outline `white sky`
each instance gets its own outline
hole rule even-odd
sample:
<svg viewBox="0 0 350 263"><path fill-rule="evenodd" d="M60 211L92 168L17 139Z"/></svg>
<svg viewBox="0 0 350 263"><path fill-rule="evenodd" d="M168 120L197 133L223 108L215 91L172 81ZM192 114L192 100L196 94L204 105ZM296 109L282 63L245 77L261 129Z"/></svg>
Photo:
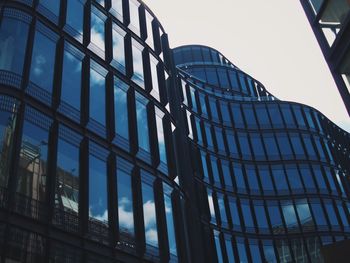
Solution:
<svg viewBox="0 0 350 263"><path fill-rule="evenodd" d="M327 65L324 59L318 44L305 15L299 0L163 0L144 0L160 21L168 35L171 48L182 45L193 44L200 44L212 47L224 54L229 60L244 71L263 83L267 90L281 100L295 101L309 105L319 110L335 123L350 132L350 120Z"/></svg>

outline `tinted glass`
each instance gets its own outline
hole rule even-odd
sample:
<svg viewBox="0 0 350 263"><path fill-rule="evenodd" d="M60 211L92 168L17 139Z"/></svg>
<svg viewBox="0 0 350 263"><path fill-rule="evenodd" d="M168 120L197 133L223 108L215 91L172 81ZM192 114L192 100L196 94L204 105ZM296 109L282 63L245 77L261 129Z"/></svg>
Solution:
<svg viewBox="0 0 350 263"><path fill-rule="evenodd" d="M40 4L46 8L56 16L60 15L59 14L60 5L60 1L43 0L40 0Z"/></svg>
<svg viewBox="0 0 350 263"><path fill-rule="evenodd" d="M253 127L257 126L257 124L254 112L251 104L247 105L243 105L243 110L245 118L246 124L251 127Z"/></svg>
<svg viewBox="0 0 350 263"><path fill-rule="evenodd" d="M105 26L104 21L101 17L102 15L98 13L100 12L95 11L91 13L91 22L90 41L102 52L98 52L99 56L100 54L102 58L104 58L105 44Z"/></svg>
<svg viewBox="0 0 350 263"><path fill-rule="evenodd" d="M143 59L142 54L143 48L136 40L132 39L132 48L133 68L133 73L132 80L133 80L139 85L142 87L144 87L144 82L143 63Z"/></svg>
<svg viewBox="0 0 350 263"><path fill-rule="evenodd" d="M311 207L314 217L314 219L317 225L320 226L326 226L327 224L325 217L324 211L323 210L320 204L321 203L311 203Z"/></svg>
<svg viewBox="0 0 350 263"><path fill-rule="evenodd" d="M268 113L266 109L265 105L256 105L255 107L258 121L260 126L261 127L263 128L270 127L270 121Z"/></svg>
<svg viewBox="0 0 350 263"><path fill-rule="evenodd" d="M69 52L65 50L64 53L63 64L62 81L61 100L69 104L75 108L79 110L80 108L81 83L81 76L82 64L81 60L74 56Z"/></svg>
<svg viewBox="0 0 350 263"><path fill-rule="evenodd" d="M285 221L287 226L290 231L296 230L298 228L296 215L295 212L293 204L285 202L285 203L282 204L282 209Z"/></svg>
<svg viewBox="0 0 350 263"><path fill-rule="evenodd" d="M258 168L259 176L263 189L264 193L266 193L268 194L274 191L274 189L270 173L270 170L267 168L269 167L260 167Z"/></svg>
<svg viewBox="0 0 350 263"><path fill-rule="evenodd" d="M23 66L24 62L27 40L29 24L10 18L4 17L1 22L0 27L0 70L11 71L19 75L22 75Z"/></svg>
<svg viewBox="0 0 350 263"><path fill-rule="evenodd" d="M151 63L150 64L151 75L152 85L152 92L151 92L154 97L159 101L160 100L159 93L159 89L158 74L157 70L158 60L151 55L150 54L151 59L150 60Z"/></svg>
<svg viewBox="0 0 350 263"><path fill-rule="evenodd" d="M35 125L28 121L24 122L19 162L18 175L17 192L18 192L30 198L44 202L46 197L47 162L48 156L48 138L49 134L47 130Z"/></svg>
<svg viewBox="0 0 350 263"><path fill-rule="evenodd" d="M292 153L293 155L292 151L291 146L289 142L287 134L283 133L277 133L276 136L280 151L283 159L291 159Z"/></svg>
<svg viewBox="0 0 350 263"><path fill-rule="evenodd" d="M254 204L254 209L257 220L258 227L264 229L264 228L268 228L268 225L266 217L265 209L263 204Z"/></svg>
<svg viewBox="0 0 350 263"><path fill-rule="evenodd" d="M125 49L124 40L125 32L121 29L115 24L113 24L112 36L113 42L113 47L112 51L113 53L113 60L115 65L117 69L124 73L125 71Z"/></svg>
<svg viewBox="0 0 350 263"><path fill-rule="evenodd" d="M263 135L263 139L266 150L268 157L269 160L275 160L279 158L279 153L274 135L275 134L269 133L264 133Z"/></svg>
<svg viewBox="0 0 350 263"><path fill-rule="evenodd" d="M242 200L241 202L241 206L244 222L245 226L248 228L252 228L254 227L254 223L249 202L250 201Z"/></svg>
<svg viewBox="0 0 350 263"><path fill-rule="evenodd" d="M89 216L99 221L108 222L108 212L107 191L107 167L106 162L99 159L91 155L90 154L89 161Z"/></svg>
<svg viewBox="0 0 350 263"><path fill-rule="evenodd" d="M241 227L240 219L237 207L237 204L236 199L230 198L229 200L229 204L231 215L232 222L234 230L236 228L240 229Z"/></svg>
<svg viewBox="0 0 350 263"><path fill-rule="evenodd" d="M56 191L55 195L58 200L56 204L60 209L74 212L78 214L79 208L79 148L76 146L60 138L58 141L57 163L56 174Z"/></svg>
<svg viewBox="0 0 350 263"><path fill-rule="evenodd" d="M251 141L254 154L255 158L258 160L266 159L266 158L265 154L264 149L261 138L259 133L251 133L250 136Z"/></svg>
<svg viewBox="0 0 350 263"><path fill-rule="evenodd" d="M177 254L177 248L175 236L174 219L173 210L173 206L171 201L171 197L167 194L164 194L164 203L166 215L167 231L168 235L169 249L171 254L176 256Z"/></svg>
<svg viewBox="0 0 350 263"><path fill-rule="evenodd" d="M156 114L156 119L157 135L158 143L159 155L160 161L164 163L165 164L167 164L167 159L166 148L164 132L163 123L163 118L160 116Z"/></svg>
<svg viewBox="0 0 350 263"><path fill-rule="evenodd" d="M50 93L52 93L54 72L55 57L56 43L52 40L43 34L38 31L36 31L33 49L32 60L31 64L30 77L30 81L41 88L44 89Z"/></svg>
<svg viewBox="0 0 350 263"><path fill-rule="evenodd" d="M287 191L288 191L288 184L286 180L285 174L282 166L276 165L274 166L272 166L272 172L275 184L278 192L284 193L282 192Z"/></svg>
<svg viewBox="0 0 350 263"><path fill-rule="evenodd" d="M142 185L142 194L143 210L144 218L145 236L145 240L147 245L150 245L154 247L158 247L158 234L157 227L156 214L156 210L154 198L153 188L152 186L148 184L143 182Z"/></svg>
<svg viewBox="0 0 350 263"><path fill-rule="evenodd" d="M137 99L136 100L136 115L137 125L138 143L139 147L148 152L150 152L149 137L148 119L147 112L147 106L141 101Z"/></svg>
<svg viewBox="0 0 350 263"><path fill-rule="evenodd" d="M125 83L124 83L120 80L116 78L114 82L114 106L115 130L116 134L117 134L128 140L129 138L128 111L127 89L128 88Z"/></svg>
<svg viewBox="0 0 350 263"><path fill-rule="evenodd" d="M105 106L103 105L106 105L106 97L105 77L102 75L97 71L92 68L90 68L90 102L89 106L90 114L90 118L94 119L96 121L105 126L106 118Z"/></svg>
<svg viewBox="0 0 350 263"><path fill-rule="evenodd" d="M287 165L286 168L287 177L293 193L297 193L303 191L303 187L297 167L294 165Z"/></svg>
<svg viewBox="0 0 350 263"><path fill-rule="evenodd" d="M251 153L250 149L249 140L247 136L247 134L242 133L238 133L238 138L242 155L243 158L246 159L251 159Z"/></svg>
<svg viewBox="0 0 350 263"><path fill-rule="evenodd" d="M83 27L84 7L84 3L79 0L71 0L67 1L66 24L69 25L69 26L74 29L75 33L73 36L80 40L82 40L83 31Z"/></svg>
<svg viewBox="0 0 350 263"><path fill-rule="evenodd" d="M116 177L117 181L118 208L119 231L122 236L124 235L127 237L134 237L134 223L133 204L132 185L130 173L121 169L117 169Z"/></svg>
<svg viewBox="0 0 350 263"><path fill-rule="evenodd" d="M283 123L282 118L278 105L270 105L267 107L271 118L272 124L274 128L278 128L283 127Z"/></svg>

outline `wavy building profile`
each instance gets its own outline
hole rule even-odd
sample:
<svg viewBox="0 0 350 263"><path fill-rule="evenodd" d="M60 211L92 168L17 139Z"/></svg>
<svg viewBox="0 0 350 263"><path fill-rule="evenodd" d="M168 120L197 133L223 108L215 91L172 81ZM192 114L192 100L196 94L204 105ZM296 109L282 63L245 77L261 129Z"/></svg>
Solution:
<svg viewBox="0 0 350 263"><path fill-rule="evenodd" d="M322 262L321 247L350 238L350 159L350 136L313 108L296 103L280 101L266 90L262 84L241 70L215 49L206 46L192 45L170 49L167 35L158 20L147 6L136 0L5 0L0 2L0 262L109 262Z"/></svg>

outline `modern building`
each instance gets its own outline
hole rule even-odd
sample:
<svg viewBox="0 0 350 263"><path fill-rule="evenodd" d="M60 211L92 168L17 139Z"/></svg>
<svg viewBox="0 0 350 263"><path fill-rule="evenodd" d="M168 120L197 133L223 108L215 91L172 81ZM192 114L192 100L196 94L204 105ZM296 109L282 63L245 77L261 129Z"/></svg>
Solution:
<svg viewBox="0 0 350 263"><path fill-rule="evenodd" d="M215 49L196 45L179 47L171 50L164 29L149 8L137 0L2 0L0 4L0 262L221 262L322 262L321 247L350 238L350 136L313 108L300 104L280 101L267 91L261 83L242 71Z"/></svg>
<svg viewBox="0 0 350 263"><path fill-rule="evenodd" d="M350 116L350 0L300 0L315 35L323 53L345 105Z"/></svg>

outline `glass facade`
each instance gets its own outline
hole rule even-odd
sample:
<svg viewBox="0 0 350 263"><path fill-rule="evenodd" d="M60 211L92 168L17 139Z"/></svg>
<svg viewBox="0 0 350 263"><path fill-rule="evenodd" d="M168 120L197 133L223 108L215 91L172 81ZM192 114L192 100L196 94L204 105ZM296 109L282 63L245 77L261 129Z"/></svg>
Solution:
<svg viewBox="0 0 350 263"><path fill-rule="evenodd" d="M0 262L224 262L320 262L322 245L350 238L349 160L350 136L333 124L315 109L302 105L280 101L269 93L261 83L239 69L217 50L203 46L185 46L170 50L167 37L162 26L149 8L137 0L67 0L55 1L10 0L0 4Z"/></svg>
<svg viewBox="0 0 350 263"><path fill-rule="evenodd" d="M327 127L330 123L316 110L299 104L280 101L268 93L261 84L235 67L232 63L225 63L225 59L214 49L210 54L219 54L219 61L203 61L204 46L184 46L174 49L175 62L177 62L182 84L178 91L188 98L189 93L192 102L200 102L189 104L187 100L182 100L182 106L187 112L187 117L196 121L187 123L189 129L206 136L206 143L202 143L200 136L188 136L188 143L198 159L198 165L202 166L194 176L197 180L199 196L208 196L200 201L209 203L198 211L202 214L203 228L208 229L207 239L212 241L206 246L207 250L215 249L217 253L206 253L209 262L319 262L323 259L319 248L325 236L335 238L340 236L345 240L350 234L348 230L349 210L345 212L344 207L349 201L349 193L343 189L349 185L348 178L349 164L342 161L343 157L334 159L339 154L339 150L349 144L349 135L344 132L344 138L339 141L340 148L335 148ZM231 87L226 79L226 72L230 77ZM335 165L338 161L341 166L340 171ZM348 160L348 153L344 154L340 154ZM233 254L230 242L233 238ZM308 237L304 237L302 233L307 233Z"/></svg>

